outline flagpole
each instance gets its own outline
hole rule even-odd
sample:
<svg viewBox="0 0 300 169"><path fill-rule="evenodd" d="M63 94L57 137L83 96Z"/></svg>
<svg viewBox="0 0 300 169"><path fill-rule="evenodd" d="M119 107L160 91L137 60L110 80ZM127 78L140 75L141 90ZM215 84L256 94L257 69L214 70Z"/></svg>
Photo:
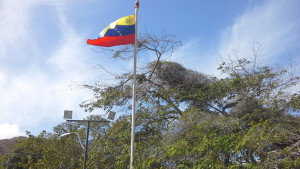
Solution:
<svg viewBox="0 0 300 169"><path fill-rule="evenodd" d="M137 38L138 32L137 34L138 22L138 14L139 2L140 1L136 0L135 5L135 36L134 53L134 62L133 79L132 96L132 118L131 135L131 148L130 165L130 169L134 169L134 153L135 131L135 125L136 107L136 78L137 52Z"/></svg>

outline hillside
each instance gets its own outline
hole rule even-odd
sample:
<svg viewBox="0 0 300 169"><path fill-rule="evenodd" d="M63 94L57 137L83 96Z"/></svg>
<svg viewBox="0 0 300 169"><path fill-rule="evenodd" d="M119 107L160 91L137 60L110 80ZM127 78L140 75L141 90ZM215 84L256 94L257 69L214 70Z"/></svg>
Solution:
<svg viewBox="0 0 300 169"><path fill-rule="evenodd" d="M9 139L4 139L0 140L0 153L4 153L11 152L15 146L18 142L19 141L22 139L24 139L27 137L21 136L17 137L16 137Z"/></svg>

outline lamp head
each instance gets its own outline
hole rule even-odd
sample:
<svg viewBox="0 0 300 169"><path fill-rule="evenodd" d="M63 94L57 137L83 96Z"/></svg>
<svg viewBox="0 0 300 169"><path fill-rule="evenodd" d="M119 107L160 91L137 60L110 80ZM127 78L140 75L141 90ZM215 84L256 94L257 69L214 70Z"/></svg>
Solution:
<svg viewBox="0 0 300 169"><path fill-rule="evenodd" d="M65 133L61 135L60 134L59 138L65 137L71 134L72 133Z"/></svg>

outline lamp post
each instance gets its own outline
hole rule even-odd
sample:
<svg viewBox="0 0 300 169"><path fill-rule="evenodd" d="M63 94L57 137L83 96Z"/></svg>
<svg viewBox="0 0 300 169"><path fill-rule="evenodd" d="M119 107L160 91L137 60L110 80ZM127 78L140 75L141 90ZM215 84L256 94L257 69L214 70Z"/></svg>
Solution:
<svg viewBox="0 0 300 169"><path fill-rule="evenodd" d="M88 155L87 149L88 151L87 147L88 149L88 137L87 135L85 146L83 146L82 142L81 144L81 139L78 133L74 132L69 132L71 133L65 133L59 136L60 138L65 137L72 134L76 134L78 138L80 144L84 151L84 156L83 169L86 169L87 153Z"/></svg>
<svg viewBox="0 0 300 169"><path fill-rule="evenodd" d="M75 132L65 133L59 136L60 137L64 137L71 134L76 134L78 137L80 144L84 151L84 156L83 169L86 169L86 163L88 159L88 141L89 135L90 123L93 122L97 122L108 123L111 121L105 120L66 120L69 122L87 122L87 126L86 135L85 145L83 146L81 142L81 139L78 133Z"/></svg>
<svg viewBox="0 0 300 169"><path fill-rule="evenodd" d="M73 133L77 135L79 140L80 140L80 144L81 146L84 150L84 160L83 169L86 169L86 164L88 157L88 142L89 134L90 124L91 122L104 123L110 123L110 121L104 119L100 120L69 120L72 119L72 111L68 110L65 110L64 113L64 119L70 119L65 121L70 122L74 122L85 123L87 122L86 138L85 142L85 146L82 145L80 137L78 133L74 132L66 133L61 135L60 137L66 136ZM117 113L110 111L108 115L108 119L113 120L114 120L115 114Z"/></svg>

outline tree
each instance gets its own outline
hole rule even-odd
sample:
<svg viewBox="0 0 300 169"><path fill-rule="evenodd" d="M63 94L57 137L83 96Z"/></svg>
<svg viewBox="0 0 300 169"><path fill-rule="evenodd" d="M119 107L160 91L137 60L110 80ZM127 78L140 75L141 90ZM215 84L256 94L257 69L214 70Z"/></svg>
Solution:
<svg viewBox="0 0 300 169"><path fill-rule="evenodd" d="M143 150L138 154L137 164L142 168L146 168L150 166L163 167L186 168L198 167L211 168L254 166L260 167L289 166L294 167L299 164L299 156L295 149L299 143L299 118L290 114L299 112L299 92L289 92L292 86L299 85L299 77L295 77L285 69L267 66L261 66L256 63L256 58L253 62L246 59L231 60L220 64L219 70L226 74L226 78L219 78L205 75L195 71L186 69L180 64L162 59L166 49L172 49L170 55L174 48L165 46L178 44L166 39L160 40L162 42L168 42L167 44L144 40L140 40L140 49L146 49L155 53L158 58L142 70L138 75L138 83L137 134L142 141L137 143L137 149ZM85 102L81 105L89 111L99 108L109 109L121 109L123 113L130 109L131 89L130 83L133 78L129 72L116 77L116 84L111 86L91 85L84 86L94 91L96 98L91 102ZM119 50L115 56L120 57L124 50ZM150 48L149 43L154 43ZM285 151L289 148L289 154ZM276 151L277 156L272 155ZM254 51L255 58L257 52ZM274 160L284 161L279 162Z"/></svg>

